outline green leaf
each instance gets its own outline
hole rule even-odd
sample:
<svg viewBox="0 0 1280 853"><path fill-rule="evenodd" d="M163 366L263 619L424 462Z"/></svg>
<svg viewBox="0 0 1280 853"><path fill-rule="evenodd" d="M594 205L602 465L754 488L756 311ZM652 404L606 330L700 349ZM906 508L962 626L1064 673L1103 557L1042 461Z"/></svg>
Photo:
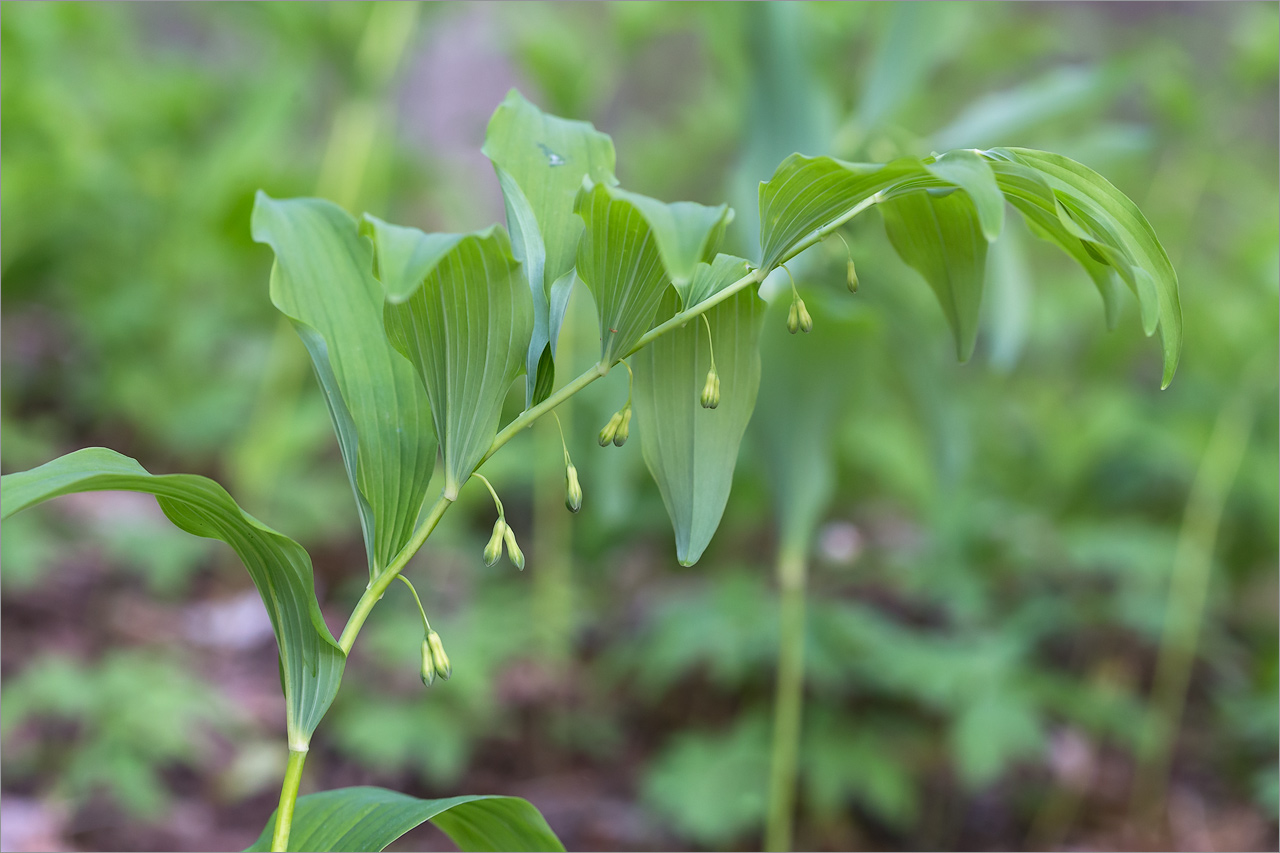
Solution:
<svg viewBox="0 0 1280 853"><path fill-rule="evenodd" d="M356 222L337 205L318 199L275 200L258 192L252 219L253 240L270 245L277 256L271 275L271 300L291 320L308 350L331 413L346 469L357 501L371 572L378 574L410 538L434 468L437 442L427 417L426 396L411 367L390 345L382 325L382 288L372 274L373 258L369 242L359 236Z"/></svg>
<svg viewBox="0 0 1280 853"><path fill-rule="evenodd" d="M298 543L261 523L243 511L220 485L206 478L187 474L151 475L134 460L104 448L86 448L25 472L6 475L0 480L0 501L5 519L23 509L58 496L87 491L135 491L153 494L166 516L180 528L197 536L222 540L232 547L248 569L270 616L279 647L290 746L304 748L335 695L346 659L326 626L315 597L310 557Z"/></svg>
<svg viewBox="0 0 1280 853"><path fill-rule="evenodd" d="M963 362L971 356L976 341L988 243L982 232L977 211L969 196L962 192L952 192L944 196L936 196L926 191L915 191L879 204L890 241L902 259L922 275L937 297L956 338L958 358Z"/></svg>
<svg viewBox="0 0 1280 853"><path fill-rule="evenodd" d="M1104 258L1113 265L1138 296L1146 314L1154 310L1158 315L1164 358L1163 387L1168 387L1176 370L1182 342L1182 321L1176 274L1164 249L1150 224L1136 205L1102 176L1085 166L1061 155L1028 149L1012 148L999 151L1036 169L1043 175L1066 210L1097 240ZM1147 322L1148 335L1154 331Z"/></svg>
<svg viewBox="0 0 1280 853"><path fill-rule="evenodd" d="M1081 236L1082 230L1064 214L1046 180L1035 170L1021 163L997 159L990 163L1007 200L1022 213L1033 234L1060 247L1082 267L1094 282L1103 300L1106 322L1109 329L1114 329L1118 323L1120 308L1120 290L1117 271L1098 255Z"/></svg>
<svg viewBox="0 0 1280 853"><path fill-rule="evenodd" d="M520 260L533 298L534 324L526 361L526 405L534 405L550 393L554 377L554 362L543 354L553 355L568 299L583 223L574 213L574 202L585 176L598 183L614 184L615 153L611 139L588 123L563 119L542 112L513 88L491 118L482 151L493 164L503 192L514 255Z"/></svg>
<svg viewBox="0 0 1280 853"><path fill-rule="evenodd" d="M432 418L441 444L445 480L444 493L451 501L484 456L497 432L503 402L513 381L524 372L533 322L532 298L504 230L498 226L464 235L437 235L387 224L370 217L381 271L383 257L413 259L413 263L399 268L398 278L386 278L385 326L392 345L416 367L427 392Z"/></svg>
<svg viewBox="0 0 1280 853"><path fill-rule="evenodd" d="M607 190L613 199L627 202L634 206L646 220L656 241L659 254L671 282L685 300L697 264L711 259L734 215L727 204L711 207L692 202L679 202L667 203L645 196L611 187Z"/></svg>
<svg viewBox="0 0 1280 853"><path fill-rule="evenodd" d="M709 207L690 202L668 204L602 184L586 182L578 194L575 209L587 225L578 250L577 273L594 295L600 327L603 364L612 365L625 356L650 326L669 279L682 295L691 293L691 284L699 263L710 260L733 213L727 206Z"/></svg>
<svg viewBox="0 0 1280 853"><path fill-rule="evenodd" d="M759 332L766 304L748 287L703 314L710 325L721 389L719 407L702 409L699 398L710 367L707 326L699 318L656 339L635 356L634 404L645 461L660 490L675 531L677 557L682 565L691 565L699 559L718 526L729 495L740 443L754 408L760 380ZM664 318L675 315L678 296L669 287L657 316Z"/></svg>
<svg viewBox="0 0 1280 853"><path fill-rule="evenodd" d="M693 275L682 295L682 307L686 308L693 307L748 274L751 265L746 259L726 254L718 254L711 263L700 262L695 266Z"/></svg>
<svg viewBox="0 0 1280 853"><path fill-rule="evenodd" d="M919 161L904 158L885 165L843 162L829 157L810 157L794 153L781 163L770 180L761 184L759 192L760 210L762 265L766 269L777 265L798 242L819 228L835 220L875 194L914 179L931 177Z"/></svg>
<svg viewBox="0 0 1280 853"><path fill-rule="evenodd" d="M535 807L522 798L498 796L464 796L428 801L378 787L348 787L304 796L297 799L288 846L289 851L382 851L389 844L429 819L463 851L564 851L564 847ZM269 851L277 815L273 814L258 839L246 852Z"/></svg>
<svg viewBox="0 0 1280 853"><path fill-rule="evenodd" d="M998 185L989 162L978 152L967 149L960 149L943 154L932 162L926 162L926 167L930 173L948 183L959 187L966 192L977 211L983 235L988 242L995 241L1003 228L1005 199Z"/></svg>
<svg viewBox="0 0 1280 853"><path fill-rule="evenodd" d="M1163 387L1171 381L1180 352L1182 332L1176 276L1164 250L1147 220L1133 203L1097 173L1063 156L1025 149L993 149L985 152L957 151L926 162L903 159L881 166L793 155L781 164L771 179L760 187L763 267L770 268L785 260L800 242L819 229L833 227L868 200L883 203L916 191L961 187L967 195L986 240L997 234L1002 220L1001 194L1027 217L1034 231L1061 246L1086 269L1102 295L1110 324L1117 315L1115 275L1124 280L1139 298L1145 331L1149 334L1160 328L1164 355ZM963 294L946 308L965 352L968 323L964 314L977 304L973 294ZM940 222L937 206L915 203L910 208L923 217L917 228ZM946 213L958 237L958 208ZM961 245L939 236L936 245ZM935 275L925 275L942 295ZM979 159L994 176L994 189ZM957 293L957 282L951 281L950 294ZM921 264L937 270L936 260ZM897 205L898 214L905 214L907 206Z"/></svg>

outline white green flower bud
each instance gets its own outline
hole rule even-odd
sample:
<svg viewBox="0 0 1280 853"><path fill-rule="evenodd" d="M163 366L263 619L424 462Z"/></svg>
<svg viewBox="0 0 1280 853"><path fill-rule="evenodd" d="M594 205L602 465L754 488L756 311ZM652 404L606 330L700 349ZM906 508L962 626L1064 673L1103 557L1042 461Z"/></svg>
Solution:
<svg viewBox="0 0 1280 853"><path fill-rule="evenodd" d="M713 367L708 373L700 401L703 408L714 409L718 406L720 400L719 387L719 378L717 373Z"/></svg>
<svg viewBox="0 0 1280 853"><path fill-rule="evenodd" d="M421 668L420 675L424 686L430 687L436 676L435 666L432 652L428 640L424 638L421 648Z"/></svg>
<svg viewBox="0 0 1280 853"><path fill-rule="evenodd" d="M632 410L629 404L621 413L621 422L612 441L615 446L620 447L624 445L629 436L629 426L632 416Z"/></svg>
<svg viewBox="0 0 1280 853"><path fill-rule="evenodd" d="M856 294L858 291L859 282L853 258L849 258L847 264L847 285L850 292Z"/></svg>
<svg viewBox="0 0 1280 853"><path fill-rule="evenodd" d="M598 438L599 445L606 448L614 439L617 432L623 421L623 416L622 412L616 412L610 419L604 428L600 432Z"/></svg>
<svg viewBox="0 0 1280 853"><path fill-rule="evenodd" d="M444 680L448 680L451 675L451 665L448 657L443 648L442 642L437 632L433 630L428 633L424 642L430 653L435 674Z"/></svg>
<svg viewBox="0 0 1280 853"><path fill-rule="evenodd" d="M793 300L791 304L787 320L787 329L792 334L796 334L799 330L800 326L798 308L798 300Z"/></svg>
<svg viewBox="0 0 1280 853"><path fill-rule="evenodd" d="M517 543L512 529L508 526L505 531L504 537L509 559L521 572L525 566L525 558Z"/></svg>
<svg viewBox="0 0 1280 853"><path fill-rule="evenodd" d="M491 537L484 550L484 559L486 566L493 566L501 558L502 554L504 537L508 529L503 518L499 518L495 523Z"/></svg>
<svg viewBox="0 0 1280 853"><path fill-rule="evenodd" d="M803 300L797 298L796 303L798 310L798 324L799 328L802 332L807 333L811 331L813 327L813 321L811 316L807 310Z"/></svg>
<svg viewBox="0 0 1280 853"><path fill-rule="evenodd" d="M582 492L576 468L573 464L568 464L566 471L566 507L572 512L576 513L581 509L582 503Z"/></svg>

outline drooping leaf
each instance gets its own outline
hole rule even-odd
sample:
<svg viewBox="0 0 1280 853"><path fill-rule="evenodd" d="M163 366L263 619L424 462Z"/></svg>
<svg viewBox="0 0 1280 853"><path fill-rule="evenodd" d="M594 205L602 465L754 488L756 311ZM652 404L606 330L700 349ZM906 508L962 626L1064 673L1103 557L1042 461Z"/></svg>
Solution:
<svg viewBox="0 0 1280 853"><path fill-rule="evenodd" d="M166 516L181 529L198 536L222 540L233 548L248 570L266 606L278 642L290 746L303 748L335 695L346 659L326 626L315 597L310 557L298 543L261 523L243 511L220 485L206 478L188 474L152 475L134 460L104 448L86 448L25 472L6 475L0 480L0 501L5 519L25 508L59 496L86 491L133 491L153 494Z"/></svg>
<svg viewBox="0 0 1280 853"><path fill-rule="evenodd" d="M869 200L884 202L915 191L963 187L988 238L999 229L1000 194L1026 216L1034 231L1061 246L1087 270L1103 297L1109 323L1114 323L1117 309L1114 276L1120 276L1138 296L1146 333L1160 329L1164 354L1164 387L1172 380L1181 346L1181 317L1175 272L1149 223L1133 203L1097 173L1063 156L1024 149L994 149L983 152L955 152L927 161L899 160L883 166L847 163L830 158L795 155L782 162L774 176L760 187L763 267L770 268L787 258L799 243L818 229L838 223ZM995 191L975 158L982 158L995 177Z"/></svg>
<svg viewBox="0 0 1280 853"><path fill-rule="evenodd" d="M815 230L835 220L878 192L894 187L914 178L931 177L918 160L902 159L884 165L845 162L828 157L810 157L794 153L781 163L770 180L761 184L759 194L762 266L769 269L782 260L790 249Z"/></svg>
<svg viewBox="0 0 1280 853"><path fill-rule="evenodd" d="M733 214L727 206L708 207L689 202L668 204L601 184L587 182L582 187L574 207L587 225L578 249L577 273L590 289L596 304L601 336L601 363L611 365L626 355L650 326L669 280L687 294L699 262L711 260L720 237Z"/></svg>
<svg viewBox="0 0 1280 853"><path fill-rule="evenodd" d="M988 241L983 235L977 210L967 194L956 191L943 196L935 196L926 191L915 191L883 202L879 205L890 240L900 257L920 274L934 291L956 338L958 359L966 362L974 350L979 320Z"/></svg>
<svg viewBox="0 0 1280 853"><path fill-rule="evenodd" d="M276 200L259 191L252 214L253 239L271 246L277 256L271 278L271 298L276 307L290 318L308 350L332 416L342 455L357 501L372 573L388 565L410 537L434 468L437 442L427 415L427 398L412 368L387 340L382 321L383 290L373 275L373 254L368 241L360 237L356 222L336 204L316 199Z"/></svg>
<svg viewBox="0 0 1280 853"><path fill-rule="evenodd" d="M1082 267L1094 282L1103 300L1105 318L1109 329L1114 329L1119 319L1121 293L1118 280L1118 272L1089 247L1078 226L1070 229L1050 186L1037 171L1023 164L995 158L991 164L1007 200L1022 213L1033 234L1060 247Z"/></svg>
<svg viewBox="0 0 1280 853"><path fill-rule="evenodd" d="M1000 151L1036 169L1044 176L1067 211L1106 247L1102 253L1137 294L1145 310L1153 303L1158 314L1164 357L1163 387L1168 387L1176 370L1182 341L1182 321L1176 274L1163 247L1150 224L1136 205L1102 176L1082 164L1057 154L1029 149L1013 148Z"/></svg>
<svg viewBox="0 0 1280 853"><path fill-rule="evenodd" d="M376 787L349 787L302 796L297 800L288 845L289 851L382 851L387 845L429 820L451 838L461 851L561 851L565 849L536 808L522 798L499 796L467 796L427 800ZM269 851L277 815L273 814L258 839L246 852Z"/></svg>
<svg viewBox="0 0 1280 853"><path fill-rule="evenodd" d="M998 185L989 162L978 152L966 149L947 152L931 162L926 161L926 168L930 173L946 182L959 187L967 193L977 213L983 235L988 242L995 241L1003 228L1005 199Z"/></svg>
<svg viewBox="0 0 1280 853"><path fill-rule="evenodd" d="M706 312L721 386L719 407L705 410L699 400L711 363L706 324L697 319L658 338L634 356L634 407L645 461L658 486L674 527L678 559L683 566L697 562L717 528L727 502L742 437L753 412L760 381L759 332L766 304L748 287ZM657 315L663 319L676 313L678 295L669 287Z"/></svg>
<svg viewBox="0 0 1280 853"><path fill-rule="evenodd" d="M686 295L697 264L711 259L734 215L728 205L707 206L692 202L679 202L667 203L642 195L611 187L607 190L612 199L629 203L639 210L651 229L668 278L682 296Z"/></svg>
<svg viewBox="0 0 1280 853"><path fill-rule="evenodd" d="M503 402L513 381L524 371L533 322L532 298L504 230L497 226L464 235L433 235L371 219L381 272L386 276L381 258L411 258L413 263L396 268L398 278L383 278L386 289L385 326L392 345L416 367L426 391L444 462L444 496L453 499L488 449L497 431Z"/></svg>
<svg viewBox="0 0 1280 853"><path fill-rule="evenodd" d="M573 280L572 275L583 224L574 213L574 201L585 176L598 183L614 184L615 154L611 138L588 123L563 119L542 112L513 88L491 118L482 151L493 164L503 191L513 252L522 265L533 299L534 324L526 361L526 405L534 405L550 393L554 377L554 362L543 355L548 351L553 356Z"/></svg>

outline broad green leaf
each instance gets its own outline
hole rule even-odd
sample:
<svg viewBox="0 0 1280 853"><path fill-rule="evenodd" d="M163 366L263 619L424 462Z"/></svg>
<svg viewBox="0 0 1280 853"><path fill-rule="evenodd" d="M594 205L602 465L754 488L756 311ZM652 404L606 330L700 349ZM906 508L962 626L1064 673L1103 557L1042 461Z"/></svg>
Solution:
<svg viewBox="0 0 1280 853"><path fill-rule="evenodd" d="M998 232L1002 207L998 201L1000 194L1026 216L1034 231L1061 246L1086 269L1102 295L1109 323L1113 324L1117 312L1114 276L1119 275L1139 297L1145 331L1150 334L1160 327L1164 354L1163 386L1167 387L1176 368L1182 333L1176 276L1154 231L1135 205L1097 173L1063 156L1024 149L994 149L984 152L954 152L930 161L898 160L881 167L792 154L760 189L763 266L769 269L788 257L798 243L819 229L840 221L868 199L882 203L919 190L936 190L954 186L966 190L986 238ZM995 179L995 190L977 159L984 159ZM962 353L965 337L958 322L952 322L960 333ZM923 223L938 219L933 209Z"/></svg>
<svg viewBox="0 0 1280 853"><path fill-rule="evenodd" d="M1002 159L991 160L991 166L1008 201L1022 213L1031 231L1039 237L1058 246L1080 264L1094 282L1102 298L1107 326L1113 330L1118 323L1120 307L1120 291L1117 271L1091 249L1086 235L1066 216L1047 182L1037 171L1026 165Z"/></svg>
<svg viewBox="0 0 1280 853"><path fill-rule="evenodd" d="M526 405L534 405L549 394L554 378L554 362L546 353L553 355L573 279L572 275L583 224L574 213L574 202L585 176L598 183L614 184L615 153L611 139L586 122L568 120L544 113L513 88L491 118L482 151L493 164L503 192L513 252L522 265L533 299L534 324L526 361Z"/></svg>
<svg viewBox="0 0 1280 853"><path fill-rule="evenodd" d="M678 559L683 566L697 562L717 528L729 496L739 445L753 411L760 380L759 331L766 304L748 287L706 312L721 386L718 408L702 409L699 399L711 364L706 324L698 318L658 338L634 356L634 405L645 461L658 486L674 527ZM678 295L669 287L657 315L663 319L676 313Z"/></svg>
<svg viewBox="0 0 1280 853"><path fill-rule="evenodd" d="M940 197L925 191L915 191L883 202L879 205L890 241L902 259L919 273L934 291L956 338L958 359L966 362L974 350L979 320L988 241L983 235L977 210L967 194L957 191Z"/></svg>
<svg viewBox="0 0 1280 853"><path fill-rule="evenodd" d="M885 165L843 162L829 157L808 157L794 153L782 162L768 182L761 183L759 192L762 266L767 269L777 265L798 242L819 228L833 221L876 194L915 179L931 177L919 161L904 158Z"/></svg>
<svg viewBox="0 0 1280 853"><path fill-rule="evenodd" d="M683 308L695 306L724 288L748 274L751 264L745 259L721 253L717 255L711 263L701 262L695 266L694 273L685 290L681 295Z"/></svg>
<svg viewBox="0 0 1280 853"><path fill-rule="evenodd" d="M769 308L761 335L762 368L761 397L765 402L752 418L748 439L765 469L778 522L780 549L807 555L815 529L826 511L835 483L833 432L838 416L849 397L849 387L856 375L834 367L851 363L851 346L857 331L867 325L866 317L828 309L822 294L800 290L815 321L810 334L788 335L784 320L789 300L779 300Z"/></svg>
<svg viewBox="0 0 1280 853"><path fill-rule="evenodd" d="M652 232L669 279L686 302L689 286L697 264L711 259L734 215L727 204L711 207L692 202L679 202L667 203L638 194L611 187L608 191L612 198L630 203L643 215Z"/></svg>
<svg viewBox="0 0 1280 853"><path fill-rule="evenodd" d="M383 289L373 275L373 253L368 241L359 235L356 222L337 205L318 199L274 200L259 191L252 216L253 239L271 246L276 255L270 290L274 305L290 318L308 350L327 401L360 514L371 572L376 573L391 562L411 535L435 465L436 439L427 416L427 399L410 365L393 349L382 326Z"/></svg>
<svg viewBox="0 0 1280 853"><path fill-rule="evenodd" d="M1046 179L1064 207L1108 248L1103 254L1135 290L1145 309L1154 302L1158 314L1164 357L1163 387L1168 387L1176 370L1182 339L1182 321L1176 273L1154 230L1137 206L1103 177L1084 165L1057 154L1013 147L1004 151L1039 171ZM1117 261L1121 258L1128 263L1129 268Z"/></svg>
<svg viewBox="0 0 1280 853"><path fill-rule="evenodd" d="M188 474L151 475L134 460L104 448L86 448L25 472L6 475L0 480L0 499L4 519L30 506L64 495L90 491L133 491L153 494L166 516L181 529L197 536L222 540L233 548L251 575L270 616L278 643L290 746L303 748L335 695L346 659L326 626L315 597L311 561L305 550L296 542L259 522L241 509L221 486L206 478Z"/></svg>
<svg viewBox="0 0 1280 853"><path fill-rule="evenodd" d="M522 798L498 796L467 796L427 800L376 787L348 787L304 796L297 799L288 846L289 851L382 851L386 846L429 819L463 851L564 851L564 847L535 807ZM246 852L269 851L277 815L273 814L258 839Z"/></svg>
<svg viewBox="0 0 1280 853"><path fill-rule="evenodd" d="M595 301L600 327L602 353L601 364L612 365L625 356L651 325L668 280L674 283L682 294L687 294L699 263L710 260L733 212L726 206L708 207L690 202L668 204L599 183L585 182L579 193L575 209L587 225L578 249L577 274L589 287Z"/></svg>
<svg viewBox="0 0 1280 853"><path fill-rule="evenodd" d="M386 279L385 327L392 344L416 367L426 390L444 464L444 496L453 500L489 447L497 431L503 402L513 381L524 371L533 322L532 300L505 231L498 226L464 235L429 235L415 229L392 226L370 218L382 270L381 257L414 259L398 279Z"/></svg>
<svg viewBox="0 0 1280 853"><path fill-rule="evenodd" d="M930 173L946 182L959 187L965 191L976 209L985 239L989 242L994 241L999 235L1003 226L1005 199L996 181L994 173L986 158L976 151L964 149L947 152L932 162L926 162L926 167Z"/></svg>

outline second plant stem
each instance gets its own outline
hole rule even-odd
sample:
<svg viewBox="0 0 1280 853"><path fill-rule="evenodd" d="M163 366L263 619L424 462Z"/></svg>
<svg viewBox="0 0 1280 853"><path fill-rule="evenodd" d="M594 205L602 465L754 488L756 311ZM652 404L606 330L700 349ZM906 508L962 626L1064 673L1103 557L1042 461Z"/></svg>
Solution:
<svg viewBox="0 0 1280 853"><path fill-rule="evenodd" d="M784 548L779 553L777 571L779 587L780 612L777 679L774 707L774 722L765 846L767 851L784 851L792 849L795 804L798 781L803 705L807 570L805 550L798 548Z"/></svg>

